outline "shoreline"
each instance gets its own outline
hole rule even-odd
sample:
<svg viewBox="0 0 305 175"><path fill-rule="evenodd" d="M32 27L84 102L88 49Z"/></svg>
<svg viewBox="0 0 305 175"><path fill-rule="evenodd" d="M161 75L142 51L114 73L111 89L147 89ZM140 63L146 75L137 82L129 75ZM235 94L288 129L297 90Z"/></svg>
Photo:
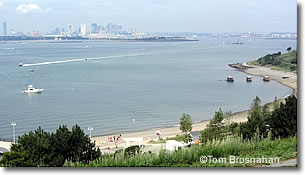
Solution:
<svg viewBox="0 0 305 175"><path fill-rule="evenodd" d="M246 63L240 64L239 65L233 64L229 64L229 66L233 68L246 74L256 76L263 77L267 75L271 77L270 78L278 83L290 88L293 90L293 93L291 94L286 95L286 96L295 95L297 96L297 74L292 72L288 72L277 70L275 70L269 67L260 66L254 65L250 65ZM284 79L281 77L290 77L290 79Z"/></svg>
<svg viewBox="0 0 305 175"><path fill-rule="evenodd" d="M116 146L114 142L108 142L108 136L119 136L121 133L123 138L143 138L142 144L148 144L148 142L158 140L158 138L155 134L156 130L160 130L162 134L162 138L165 139L178 135L182 134L179 128L179 124L175 125L166 127L159 128L161 127L152 128L145 130L125 132L110 134L97 136L93 136L92 139L96 142L96 146L100 148L103 153L103 150L115 148ZM286 97L292 95L297 95L297 74L294 73L275 70L270 69L272 68L252 65L245 63L241 65L241 68L235 67L231 67L246 74L262 77L268 75L270 79L290 88L294 91L292 93L285 96ZM247 121L249 109L244 109L246 110L239 111L232 114L232 118L230 122L235 122L239 123ZM200 131L205 129L210 120L204 120L202 121L193 123L192 128L193 126L192 132L196 131ZM124 141L119 141L118 147L124 147L125 145ZM265 104L272 110L273 101ZM284 101L284 98L279 98L280 102ZM281 77L290 77L285 79Z"/></svg>

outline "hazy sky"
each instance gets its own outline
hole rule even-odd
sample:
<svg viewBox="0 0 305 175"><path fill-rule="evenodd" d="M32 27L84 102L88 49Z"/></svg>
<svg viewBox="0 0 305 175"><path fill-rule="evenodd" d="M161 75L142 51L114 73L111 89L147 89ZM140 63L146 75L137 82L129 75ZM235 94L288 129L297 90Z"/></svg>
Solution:
<svg viewBox="0 0 305 175"><path fill-rule="evenodd" d="M104 25L111 22L122 25L125 30L129 27L137 28L141 31L146 32L246 32L250 31L255 32L296 32L297 28L297 4L296 0L0 0L0 23L7 22L9 29L14 29L17 31L30 31L33 29L45 32L53 30L55 27L66 28L72 23L76 27L83 23L87 24L96 23ZM2 24L0 30L2 33Z"/></svg>

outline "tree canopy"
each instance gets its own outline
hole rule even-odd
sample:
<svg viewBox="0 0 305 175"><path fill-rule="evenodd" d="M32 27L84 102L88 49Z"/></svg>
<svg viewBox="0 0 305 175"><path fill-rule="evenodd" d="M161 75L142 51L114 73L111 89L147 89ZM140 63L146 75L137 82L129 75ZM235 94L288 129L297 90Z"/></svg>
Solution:
<svg viewBox="0 0 305 175"><path fill-rule="evenodd" d="M2 160L0 161L0 165L7 166L63 166L66 161L77 162L77 161L85 163L100 157L101 153L99 149L95 147L95 142L91 142L90 138L88 137L78 125L73 126L71 131L66 127L68 126L63 125L58 128L55 133L45 132L40 126L36 131L31 131L27 134L20 136L17 143L11 146L11 152L5 153Z"/></svg>
<svg viewBox="0 0 305 175"><path fill-rule="evenodd" d="M180 119L180 130L183 132L191 132L192 130L192 120L190 115L184 113Z"/></svg>
<svg viewBox="0 0 305 175"><path fill-rule="evenodd" d="M244 139L250 139L259 133L261 137L266 137L279 138L279 137L283 138L295 136L297 132L297 99L294 95L286 98L284 103L279 103L275 97L274 106L274 111L270 113L265 104L264 108L260 106L260 101L258 97L253 101L250 112L249 111L248 121L240 124L240 133Z"/></svg>
<svg viewBox="0 0 305 175"><path fill-rule="evenodd" d="M294 96L289 96L289 97L285 99L285 105L284 103L280 103L280 107L274 110L272 114L267 120L267 122L270 127L272 134L272 136L276 138L281 137L288 137L295 136L297 133L297 98Z"/></svg>
<svg viewBox="0 0 305 175"><path fill-rule="evenodd" d="M231 135L235 133L235 131L238 126L238 124L233 122L232 124L230 121L232 114L231 112L226 112L224 113L221 108L217 111L216 110L213 118L208 124L206 129L200 132L200 139L202 143L205 143L214 139L221 139L229 134ZM227 124L226 126L224 120L228 120Z"/></svg>
<svg viewBox="0 0 305 175"><path fill-rule="evenodd" d="M248 115L248 121L240 125L240 131L244 139L251 139L257 132L261 133L265 133L266 129L266 123L265 119L268 114L269 110L267 106L262 107L261 104L260 106L261 100L258 98L260 97L256 97L251 105L251 108Z"/></svg>

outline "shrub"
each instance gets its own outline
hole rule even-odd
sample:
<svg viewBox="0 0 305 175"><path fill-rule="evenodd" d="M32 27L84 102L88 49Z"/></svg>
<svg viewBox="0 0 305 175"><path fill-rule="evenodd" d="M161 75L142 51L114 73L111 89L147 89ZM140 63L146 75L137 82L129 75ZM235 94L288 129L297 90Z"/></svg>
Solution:
<svg viewBox="0 0 305 175"><path fill-rule="evenodd" d="M137 145L133 145L135 146L131 146L125 149L124 151L124 155L125 157L128 156L132 156L133 154L133 156L140 152L140 147Z"/></svg>

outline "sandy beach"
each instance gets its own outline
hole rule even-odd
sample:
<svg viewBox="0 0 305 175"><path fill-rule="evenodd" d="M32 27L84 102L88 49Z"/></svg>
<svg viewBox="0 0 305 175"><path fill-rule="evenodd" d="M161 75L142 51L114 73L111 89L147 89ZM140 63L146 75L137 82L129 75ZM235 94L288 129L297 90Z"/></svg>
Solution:
<svg viewBox="0 0 305 175"><path fill-rule="evenodd" d="M266 67L248 65L244 62L245 69L239 70L251 75L262 76L269 76L271 79L291 88L294 90L294 94L297 95L297 74L289 72L286 72L275 70L270 69L272 68ZM118 133L114 136L118 136L121 134L123 138L143 138L143 144L148 144L149 141L154 140L159 140L155 133L159 129L162 133L162 138L164 139L168 138L173 137L182 133L179 128L178 123L177 126L164 128L157 128L149 130L143 131L125 133ZM101 136L93 137L91 138L96 141L96 145L102 150L102 152L108 149L112 149L116 147L115 142L109 142L108 139L109 135L105 136ZM231 122L236 122L238 123L247 121L248 110L239 112L235 113L234 112ZM193 123L193 127L192 131L200 131L206 128L209 121L201 121L203 122ZM126 143L124 141L120 140L117 146L120 147L125 147ZM136 144L138 143L133 143Z"/></svg>

